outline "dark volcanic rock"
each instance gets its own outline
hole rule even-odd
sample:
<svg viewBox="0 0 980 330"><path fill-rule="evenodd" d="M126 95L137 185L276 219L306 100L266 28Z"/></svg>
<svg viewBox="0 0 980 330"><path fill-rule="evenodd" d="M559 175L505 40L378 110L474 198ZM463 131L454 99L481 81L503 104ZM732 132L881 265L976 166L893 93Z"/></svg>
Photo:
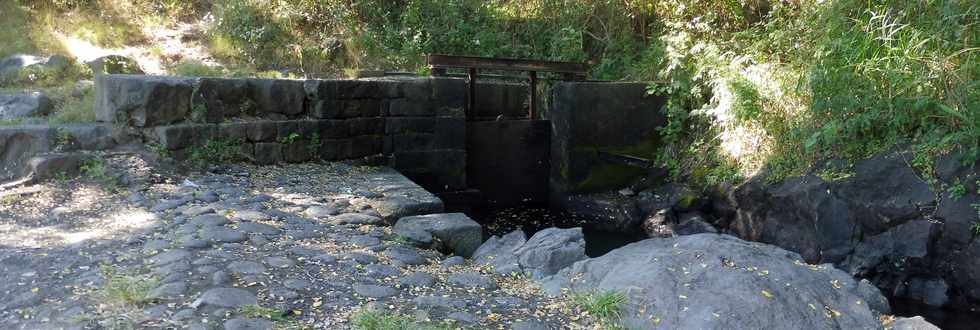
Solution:
<svg viewBox="0 0 980 330"><path fill-rule="evenodd" d="M625 293L628 301L622 311L624 325L630 328L708 329L878 329L881 323L857 288L861 285L849 275L828 265L816 266L805 265L800 255L772 246L748 242L727 235L699 234L665 239L650 239L628 245L600 257L578 262L544 281L544 290L551 294L558 294L565 288L580 292L613 290ZM869 298L883 300L879 293Z"/></svg>

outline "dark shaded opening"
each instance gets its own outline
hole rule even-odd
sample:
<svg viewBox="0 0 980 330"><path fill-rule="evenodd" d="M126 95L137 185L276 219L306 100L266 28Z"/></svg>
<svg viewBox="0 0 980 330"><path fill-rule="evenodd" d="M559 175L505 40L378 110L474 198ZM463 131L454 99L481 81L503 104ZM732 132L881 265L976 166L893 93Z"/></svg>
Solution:
<svg viewBox="0 0 980 330"><path fill-rule="evenodd" d="M902 299L892 299L890 302L893 314L897 316L908 317L921 316L931 323L945 330L972 330L980 327L980 313L963 310L957 310L933 307L917 301Z"/></svg>
<svg viewBox="0 0 980 330"><path fill-rule="evenodd" d="M473 208L466 213L482 225L487 236L494 235L501 236L519 229L523 231L529 238L539 231L550 227L565 228L583 227L586 244L586 254L590 257L599 257L615 249L646 238L642 232L632 233L613 232L593 230L583 225L587 220L566 212L554 210L542 205L526 205L511 207L498 207L486 206Z"/></svg>

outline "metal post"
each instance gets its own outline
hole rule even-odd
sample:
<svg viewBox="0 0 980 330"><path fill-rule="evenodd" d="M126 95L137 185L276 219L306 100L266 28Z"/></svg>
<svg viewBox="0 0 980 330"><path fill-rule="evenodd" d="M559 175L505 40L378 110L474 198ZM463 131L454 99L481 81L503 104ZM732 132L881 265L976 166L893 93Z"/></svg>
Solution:
<svg viewBox="0 0 980 330"><path fill-rule="evenodd" d="M468 75L468 82L469 86L468 99L467 118L474 118L476 115L475 107L476 101L476 86L477 68L469 68Z"/></svg>
<svg viewBox="0 0 980 330"><path fill-rule="evenodd" d="M529 112L529 119L534 121L536 112L537 104L537 92L536 88L537 80L537 75L535 71L529 71L529 89L530 87L529 93L530 97Z"/></svg>

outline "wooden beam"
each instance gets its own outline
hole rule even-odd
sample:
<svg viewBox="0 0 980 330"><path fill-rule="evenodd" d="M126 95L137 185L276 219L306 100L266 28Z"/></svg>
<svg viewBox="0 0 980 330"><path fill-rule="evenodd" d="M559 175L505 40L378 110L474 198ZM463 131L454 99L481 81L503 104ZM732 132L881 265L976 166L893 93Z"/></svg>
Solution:
<svg viewBox="0 0 980 330"><path fill-rule="evenodd" d="M572 74L578 76L583 76L587 74L588 70L588 66L582 63L527 60L499 58L490 58L463 56L457 56L438 54L429 54L426 59L430 69L459 68L474 68L484 70L525 71L554 72Z"/></svg>

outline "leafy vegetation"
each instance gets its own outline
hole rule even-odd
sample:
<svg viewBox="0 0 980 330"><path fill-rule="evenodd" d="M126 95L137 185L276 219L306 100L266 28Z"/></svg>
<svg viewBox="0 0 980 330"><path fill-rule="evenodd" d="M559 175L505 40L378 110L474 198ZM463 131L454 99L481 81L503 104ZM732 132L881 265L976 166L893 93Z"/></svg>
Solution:
<svg viewBox="0 0 980 330"><path fill-rule="evenodd" d="M124 306L141 305L150 302L149 291L157 285L156 279L128 275L121 273L116 269L110 266L102 266L101 271L102 275L105 279L105 283L102 289L102 295L110 305Z"/></svg>
<svg viewBox="0 0 980 330"><path fill-rule="evenodd" d="M0 6L5 18L0 38L8 52L56 52L59 43L50 31L61 31L97 44L108 46L142 42L136 26L172 24L171 16L189 20L206 18L203 40L221 68L187 60L174 65L172 73L193 76L241 75L273 77L296 74L312 77L337 76L363 69L389 69L425 73L423 54L434 53L589 62L591 78L650 81L649 93L667 98L663 111L668 120L660 131L665 147L648 156L669 170L675 180L687 180L696 187L708 188L725 181L737 181L763 170L771 180L815 170L821 159L857 160L898 145L909 146L924 165L938 154L957 151L967 154L966 161L980 159L980 28L980 3L967 0L870 1L850 0L831 1L561 0L407 0L403 1L281 0L46 0L38 1L16 0ZM43 83L46 75L39 73L29 80ZM244 115L252 111L247 101L241 108Z"/></svg>
<svg viewBox="0 0 980 330"><path fill-rule="evenodd" d="M103 186L103 188L112 192L119 188L118 178L110 174L105 160L101 158L94 158L83 163L80 167L81 174L85 180L99 184Z"/></svg>
<svg viewBox="0 0 980 330"><path fill-rule="evenodd" d="M580 310L595 318L605 328L616 328L623 306L627 301L627 297L624 293L615 291L607 291L603 292L579 292L572 294L571 298L574 305Z"/></svg>
<svg viewBox="0 0 980 330"><path fill-rule="evenodd" d="M210 139L201 145L190 148L187 157L188 162L193 165L199 167L203 167L209 164L217 164L241 161L243 157L241 150L242 141L236 141L221 139Z"/></svg>
<svg viewBox="0 0 980 330"><path fill-rule="evenodd" d="M450 325L426 322L419 322L407 316L405 316L397 313L363 307L351 316L351 322L353 329L358 330L443 330L454 329Z"/></svg>

